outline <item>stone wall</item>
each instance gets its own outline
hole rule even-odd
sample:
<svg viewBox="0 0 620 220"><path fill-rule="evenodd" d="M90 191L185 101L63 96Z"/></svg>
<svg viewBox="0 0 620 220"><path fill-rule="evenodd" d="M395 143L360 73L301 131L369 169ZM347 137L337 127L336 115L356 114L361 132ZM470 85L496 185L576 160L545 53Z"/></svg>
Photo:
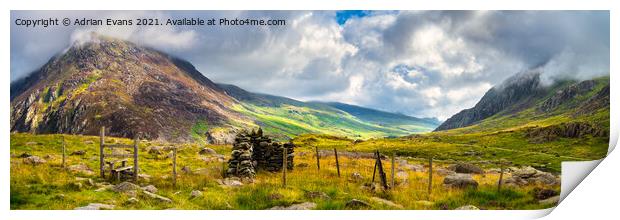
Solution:
<svg viewBox="0 0 620 220"><path fill-rule="evenodd" d="M273 141L271 138L264 136L260 127L258 131L246 132L241 132L237 135L233 144L233 149L231 158L228 163L227 175L230 175L245 178L254 178L257 170L266 170L272 172L277 172L282 169L283 159L283 152L286 147L287 151L287 167L289 170L293 169L294 149L294 145L291 143L281 143Z"/></svg>

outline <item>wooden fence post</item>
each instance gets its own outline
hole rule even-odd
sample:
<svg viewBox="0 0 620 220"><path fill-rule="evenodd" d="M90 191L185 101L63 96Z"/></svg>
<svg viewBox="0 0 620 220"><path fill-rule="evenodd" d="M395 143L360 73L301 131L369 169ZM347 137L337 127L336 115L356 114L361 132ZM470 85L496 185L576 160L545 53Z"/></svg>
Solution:
<svg viewBox="0 0 620 220"><path fill-rule="evenodd" d="M395 153L393 150L391 160L391 187L394 188L395 186Z"/></svg>
<svg viewBox="0 0 620 220"><path fill-rule="evenodd" d="M177 147L174 147L173 150L173 168L172 172L173 176L173 187L176 187L177 183L177 178L176 163L177 151Z"/></svg>
<svg viewBox="0 0 620 220"><path fill-rule="evenodd" d="M336 164L338 176L339 177L341 176L340 173L339 163L337 150L338 149L334 148L334 152L335 156Z"/></svg>
<svg viewBox="0 0 620 220"><path fill-rule="evenodd" d="M105 127L102 126L100 132L100 148L99 152L100 156L100 174L101 178L105 178L104 169L104 143L105 131Z"/></svg>
<svg viewBox="0 0 620 220"><path fill-rule="evenodd" d="M285 147L283 147L283 168L282 166L283 174L282 179L283 183L283 187L286 187L286 180L287 166L287 148Z"/></svg>
<svg viewBox="0 0 620 220"><path fill-rule="evenodd" d="M433 167L432 169L433 158L431 155L429 158L429 174L428 191L428 195L429 201L431 196L432 190L432 179Z"/></svg>
<svg viewBox="0 0 620 220"><path fill-rule="evenodd" d="M138 155L138 150L139 152L138 145L138 135L134 136L134 142L133 146L134 152L133 150L134 155L133 156L134 162L134 166L133 171L134 169L134 174L133 178L135 183L139 182L138 181L139 168Z"/></svg>
<svg viewBox="0 0 620 220"><path fill-rule="evenodd" d="M500 174L498 182L498 187L497 189L498 193L499 193L501 189L503 176L504 170L503 161L500 161Z"/></svg>
<svg viewBox="0 0 620 220"><path fill-rule="evenodd" d="M317 170L320 170L320 162L319 155L318 146L315 146L316 156L317 166Z"/></svg>
<svg viewBox="0 0 620 220"><path fill-rule="evenodd" d="M66 166L66 149L65 138L63 134L62 137L62 168L65 168Z"/></svg>
<svg viewBox="0 0 620 220"><path fill-rule="evenodd" d="M372 179L372 183L374 183L376 173L377 167L377 163L378 163L376 159L377 157L378 159L378 152L377 150L374 154L375 158L375 162L373 172Z"/></svg>
<svg viewBox="0 0 620 220"><path fill-rule="evenodd" d="M377 151L377 169L378 167L381 183L384 189L387 190L388 188L386 175L383 168L380 154L378 150Z"/></svg>

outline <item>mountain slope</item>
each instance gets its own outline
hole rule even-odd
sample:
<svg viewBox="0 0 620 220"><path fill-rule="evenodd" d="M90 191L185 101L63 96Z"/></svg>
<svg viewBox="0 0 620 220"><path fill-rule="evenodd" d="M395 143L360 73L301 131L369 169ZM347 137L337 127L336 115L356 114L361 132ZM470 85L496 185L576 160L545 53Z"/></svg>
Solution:
<svg viewBox="0 0 620 220"><path fill-rule="evenodd" d="M540 73L530 72L524 74L519 74L507 80L502 84L489 90L473 108L464 110L456 114L447 120L434 131L438 131L456 129L455 132L489 131L495 131L509 129L517 129L530 126L542 126L579 121L590 124L594 124L599 128L608 130L609 124L609 76L579 82L567 80L556 82L546 87L540 84Z"/></svg>
<svg viewBox="0 0 620 220"><path fill-rule="evenodd" d="M107 134L112 136L129 137L139 134L149 139L191 140L191 132L196 123L205 123L210 125L225 126L232 123L251 123L250 119L229 108L237 102L196 70L191 64L154 50L138 46L132 43L93 34L88 42L76 43L63 53L54 57L40 69L25 79L11 84L11 130L16 132L98 134L100 127L105 125Z"/></svg>
<svg viewBox="0 0 620 220"><path fill-rule="evenodd" d="M215 143L229 143L239 129L254 129L258 126L263 126L266 133L284 138L306 133L321 133L361 138L407 135L432 130L437 124L432 121L352 106L355 111L361 110L362 115L343 108L333 107L325 103L303 102L279 96L251 93L232 85L217 85L202 74L190 63L155 50L139 46L130 42L97 35L93 33L89 41L75 43L61 54L53 57L42 67L25 78L11 83L11 132L62 133L96 135L102 126L106 127L107 136L132 137L138 134L143 138L176 141L209 141ZM376 113L377 117L373 118L367 113Z"/></svg>
<svg viewBox="0 0 620 220"><path fill-rule="evenodd" d="M237 110L256 119L256 123L262 126L267 133L288 135L292 136L304 133L319 133L362 138L392 136L400 136L430 131L440 123L433 120L418 118L340 103L316 102L305 102L283 97L249 92L233 85L219 84L220 88L224 89L226 93L234 97L242 103Z"/></svg>

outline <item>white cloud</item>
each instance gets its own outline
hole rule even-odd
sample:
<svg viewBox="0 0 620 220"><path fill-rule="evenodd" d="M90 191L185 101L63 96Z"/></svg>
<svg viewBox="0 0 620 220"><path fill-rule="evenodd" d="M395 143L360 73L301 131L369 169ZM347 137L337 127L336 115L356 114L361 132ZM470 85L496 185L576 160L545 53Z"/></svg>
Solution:
<svg viewBox="0 0 620 220"><path fill-rule="evenodd" d="M446 118L463 109L472 107L489 88L518 72L542 65L548 79L571 77L582 79L609 72L609 12L581 12L431 11L373 12L369 16L352 18L343 25L337 25L334 11L104 11L100 12L82 11L47 12L43 11L12 11L10 17L59 17L69 14L75 17L100 17L123 18L152 17L161 18L208 17L287 19L287 26L146 27L114 27L39 29L26 29L11 25L11 80L16 79L44 63L53 55L69 44L69 38L84 39L90 31L128 40L167 52L190 61L204 74L213 81L234 84L249 90L305 100L339 101L417 116Z"/></svg>

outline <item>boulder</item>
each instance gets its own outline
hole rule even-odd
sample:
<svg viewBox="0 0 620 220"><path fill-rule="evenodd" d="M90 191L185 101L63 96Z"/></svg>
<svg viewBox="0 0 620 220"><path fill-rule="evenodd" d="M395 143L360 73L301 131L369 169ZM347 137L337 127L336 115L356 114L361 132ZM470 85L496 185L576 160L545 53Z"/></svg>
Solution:
<svg viewBox="0 0 620 220"><path fill-rule="evenodd" d="M190 194L190 199L201 197L203 196L203 193L201 191L197 190L192 190Z"/></svg>
<svg viewBox="0 0 620 220"><path fill-rule="evenodd" d="M294 204L290 206L286 207L282 206L276 206L269 209L271 210L310 210L316 208L317 204L312 202L303 202L305 203Z"/></svg>
<svg viewBox="0 0 620 220"><path fill-rule="evenodd" d="M74 210L109 210L114 209L115 206L113 205L98 203L91 203L86 206L80 207L75 208Z"/></svg>
<svg viewBox="0 0 620 220"><path fill-rule="evenodd" d="M153 185L147 185L149 186L145 186L141 188L142 190L147 191L153 193L157 193L158 191L158 189Z"/></svg>
<svg viewBox="0 0 620 220"><path fill-rule="evenodd" d="M139 200L137 199L138 198L132 197L125 201L126 204L134 204L139 202Z"/></svg>
<svg viewBox="0 0 620 220"><path fill-rule="evenodd" d="M71 165L67 167L68 170L74 173L78 173L86 175L92 175L95 173L87 165L83 164L77 164L75 165Z"/></svg>
<svg viewBox="0 0 620 220"><path fill-rule="evenodd" d="M306 192L305 196L308 198L313 199L330 199L330 198L326 193L318 191L308 191L310 192Z"/></svg>
<svg viewBox="0 0 620 220"><path fill-rule="evenodd" d="M481 168L472 164L466 163L458 163L451 166L450 169L456 172L457 173L479 174L483 174L485 172Z"/></svg>
<svg viewBox="0 0 620 220"><path fill-rule="evenodd" d="M552 205L556 205L558 204L560 200L560 196L558 195L559 196L555 196L545 199L546 200L541 200L540 199L539 204L549 205L554 204Z"/></svg>
<svg viewBox="0 0 620 220"><path fill-rule="evenodd" d="M512 171L512 176L505 179L504 182L506 185L521 186L531 184L537 184L553 186L554 185L559 185L561 182L561 180L553 174L537 170L531 167L526 167L519 169L517 168Z"/></svg>
<svg viewBox="0 0 620 220"><path fill-rule="evenodd" d="M153 199L155 199L161 202L170 203L172 203L172 200L168 198L146 191L143 191L144 194L149 197Z"/></svg>
<svg viewBox="0 0 620 220"><path fill-rule="evenodd" d="M433 169L433 172L438 174L439 175L443 176L447 176L456 174L457 173L453 171L448 169L440 168L437 168Z"/></svg>
<svg viewBox="0 0 620 220"><path fill-rule="evenodd" d="M539 200L544 200L554 196L558 195L558 192L552 189L542 189L536 188L534 191L534 193L535 197Z"/></svg>
<svg viewBox="0 0 620 220"><path fill-rule="evenodd" d="M123 182L116 185L111 188L113 191L121 193L124 192L139 190L141 190L141 188L137 185L130 182Z"/></svg>
<svg viewBox="0 0 620 220"><path fill-rule="evenodd" d="M163 147L161 146L152 146L154 147L149 147L147 150L148 153L152 155L162 155L163 153Z"/></svg>
<svg viewBox="0 0 620 220"><path fill-rule="evenodd" d="M475 181L470 174L461 174L457 173L457 174L450 175L445 177L443 182L445 186L455 188L465 188L470 187L477 188L478 184L479 183Z"/></svg>
<svg viewBox="0 0 620 220"><path fill-rule="evenodd" d="M199 154L204 155L209 155L216 154L218 153L214 150L210 148L206 147L202 148L199 152Z"/></svg>
<svg viewBox="0 0 620 220"><path fill-rule="evenodd" d="M16 157L21 158L27 158L33 155L30 154L28 153L23 152L25 153L23 153Z"/></svg>
<svg viewBox="0 0 620 220"><path fill-rule="evenodd" d="M462 206L455 209L456 210L481 210L477 207L472 205L464 205L466 206Z"/></svg>
<svg viewBox="0 0 620 220"><path fill-rule="evenodd" d="M527 178L531 177L537 173L539 171L529 165L528 167L526 167L519 169L513 171L512 174L514 176L526 179Z"/></svg>
<svg viewBox="0 0 620 220"><path fill-rule="evenodd" d="M185 174L192 174L192 171L190 167L188 166L183 166L181 169L181 171Z"/></svg>
<svg viewBox="0 0 620 220"><path fill-rule="evenodd" d="M351 180L355 181L356 182L361 181L363 180L363 176L359 173L357 172L355 172L351 174Z"/></svg>
<svg viewBox="0 0 620 220"><path fill-rule="evenodd" d="M76 151L72 151L74 152L70 153L70 156L76 155L78 156L85 155L86 153L86 151L84 150L78 150Z"/></svg>
<svg viewBox="0 0 620 220"><path fill-rule="evenodd" d="M402 205L394 203L394 202L377 197L371 197L371 200L378 203L394 208L401 209L405 208Z"/></svg>
<svg viewBox="0 0 620 220"><path fill-rule="evenodd" d="M243 183L238 180L231 178L228 178L224 179L218 179L217 181L219 185L225 186L236 187L243 186Z"/></svg>
<svg viewBox="0 0 620 220"><path fill-rule="evenodd" d="M346 209L347 208L354 209L369 208L372 206L366 202L357 199L353 199L349 201L345 204Z"/></svg>
<svg viewBox="0 0 620 220"><path fill-rule="evenodd" d="M45 163L47 161L37 156L30 156L25 158L24 157L23 161L25 164L38 165Z"/></svg>

